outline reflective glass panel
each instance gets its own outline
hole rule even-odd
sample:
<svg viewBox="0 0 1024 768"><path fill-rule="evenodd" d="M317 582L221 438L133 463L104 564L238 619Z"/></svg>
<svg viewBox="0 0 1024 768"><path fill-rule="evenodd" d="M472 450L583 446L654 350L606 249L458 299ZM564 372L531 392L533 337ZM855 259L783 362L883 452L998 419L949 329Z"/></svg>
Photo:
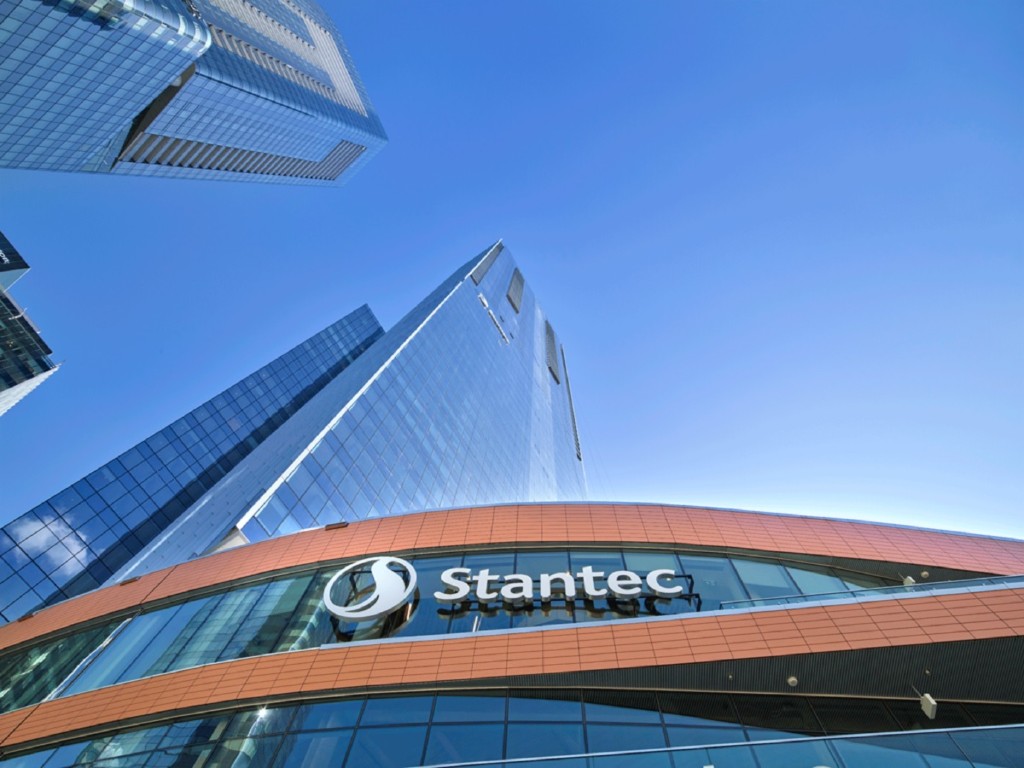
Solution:
<svg viewBox="0 0 1024 768"><path fill-rule="evenodd" d="M502 758L504 734L504 724L469 724L465 725L445 724L434 724L430 730L425 760L425 764L483 760L494 760Z"/></svg>
<svg viewBox="0 0 1024 768"><path fill-rule="evenodd" d="M562 723L509 723L507 731L506 758L517 758L553 755L578 754L585 752L582 724Z"/></svg>
<svg viewBox="0 0 1024 768"><path fill-rule="evenodd" d="M361 728L357 730L345 768L402 768L418 765L422 757L427 730L426 726L413 726L411 727L391 727Z"/></svg>

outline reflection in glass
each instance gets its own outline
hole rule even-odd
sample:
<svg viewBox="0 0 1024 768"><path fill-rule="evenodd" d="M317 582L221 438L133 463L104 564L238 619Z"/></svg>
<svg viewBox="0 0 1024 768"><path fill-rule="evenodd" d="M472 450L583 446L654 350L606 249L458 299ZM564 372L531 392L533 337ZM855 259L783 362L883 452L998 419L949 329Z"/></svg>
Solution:
<svg viewBox="0 0 1024 768"><path fill-rule="evenodd" d="M346 768L402 768L418 765L422 756L427 730L426 726L361 728L356 733L348 759L345 764Z"/></svg>
<svg viewBox="0 0 1024 768"><path fill-rule="evenodd" d="M501 759L504 734L504 724L470 724L466 725L444 724L431 726L424 764L484 760L492 760Z"/></svg>
<svg viewBox="0 0 1024 768"><path fill-rule="evenodd" d="M564 723L509 723L507 729L506 758L537 757L547 755L571 755L585 752L582 724Z"/></svg>
<svg viewBox="0 0 1024 768"><path fill-rule="evenodd" d="M694 578L694 591L701 596L702 610L718 610L722 602L747 599L749 596L729 560L718 557L707 557L686 554L681 557L684 569Z"/></svg>
<svg viewBox="0 0 1024 768"><path fill-rule="evenodd" d="M799 594L799 590L790 578L785 568L778 563L739 558L732 558L736 570L751 596L754 599L779 597Z"/></svg>
<svg viewBox="0 0 1024 768"><path fill-rule="evenodd" d="M353 732L349 730L336 730L292 735L285 738L273 768L322 768L326 766L342 766ZM241 763L250 768L250 763ZM232 763L222 763L227 766Z"/></svg>

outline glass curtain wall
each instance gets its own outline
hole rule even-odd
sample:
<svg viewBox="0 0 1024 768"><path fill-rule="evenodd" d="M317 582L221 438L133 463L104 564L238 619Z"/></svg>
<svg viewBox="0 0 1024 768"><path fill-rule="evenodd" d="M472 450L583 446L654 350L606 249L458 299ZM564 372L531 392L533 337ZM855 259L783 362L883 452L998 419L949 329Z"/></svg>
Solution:
<svg viewBox="0 0 1024 768"><path fill-rule="evenodd" d="M143 728L0 761L2 768L66 768L72 766L151 768L159 765L180 768L288 768L413 766L549 756L703 746L709 748L676 753L674 766L749 766L753 768L874 765L949 768L968 765L967 756L991 766L1018 765L1005 760L1024 744L1024 729L933 734L899 734L841 741L791 741L761 746L714 747L710 746L863 732L936 727L919 712L911 714L917 702L632 691L522 691L359 698L243 711ZM1021 707L944 703L951 719L943 727L973 728L1018 722ZM664 753L623 755L603 762L580 761L579 766L673 766L671 755ZM953 743L962 762L928 762L908 749L928 753L930 743L932 757ZM867 762L887 754L889 762Z"/></svg>
<svg viewBox="0 0 1024 768"><path fill-rule="evenodd" d="M419 595L407 619L404 611L369 622L345 623L328 612L323 603L323 590L340 565L244 586L136 615L0 656L0 713L29 705L52 695L65 696L144 677L215 662L356 640L434 635L661 616L717 609L723 600L774 595L782 589L798 595L801 584L814 588L826 580L833 583L845 577L833 569L773 560L700 556L651 551L577 549L484 553L412 559L419 581ZM475 597L453 604L438 602L432 595L445 589L439 577L444 570L457 567L500 574L521 573L537 579L541 573L578 572L587 565L603 574L627 568L642 576L658 568L679 573L675 581L684 591L671 599L645 593L635 598L559 599L543 604L531 600L514 607L497 600L483 601ZM370 579L368 570L355 578ZM883 580L857 576L858 580Z"/></svg>

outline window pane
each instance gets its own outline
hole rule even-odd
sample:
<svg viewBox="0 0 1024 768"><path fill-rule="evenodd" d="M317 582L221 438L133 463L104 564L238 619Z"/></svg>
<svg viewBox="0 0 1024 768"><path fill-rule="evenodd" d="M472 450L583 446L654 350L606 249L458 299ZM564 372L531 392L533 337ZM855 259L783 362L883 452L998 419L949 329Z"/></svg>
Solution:
<svg viewBox="0 0 1024 768"><path fill-rule="evenodd" d="M587 728L588 751L605 752L639 749L651 749L664 748L666 744L665 735L661 726L631 724L627 725L620 725L601 723L588 723Z"/></svg>
<svg viewBox="0 0 1024 768"><path fill-rule="evenodd" d="M887 581L879 577L851 572L837 569L837 574L842 581L846 584L849 589L854 590L879 587L884 586L896 586L892 581Z"/></svg>
<svg viewBox="0 0 1024 768"><path fill-rule="evenodd" d="M811 566L787 566L787 572L796 584L800 592L807 595L812 595L836 592L847 592L849 587L828 568L815 568Z"/></svg>
<svg viewBox="0 0 1024 768"><path fill-rule="evenodd" d="M739 558L732 558L734 566L752 598L769 598L799 594L798 590L783 567L776 563L758 561Z"/></svg>
<svg viewBox="0 0 1024 768"><path fill-rule="evenodd" d="M700 595L702 610L716 610L720 608L723 601L746 600L748 595L734 570L731 562L725 558L717 558L688 555L680 555L682 564L687 573L694 577L694 590Z"/></svg>
<svg viewBox="0 0 1024 768"><path fill-rule="evenodd" d="M574 622L576 614L583 611L576 611L575 606L582 606L584 601L580 600L575 604L567 604L565 600L555 600L547 604L542 604L535 598L532 607L512 611L512 627L535 626L569 623ZM519 552L516 558L516 572L534 577L535 588L539 588L539 577L541 573L576 572L571 570L568 552L562 550L536 552Z"/></svg>
<svg viewBox="0 0 1024 768"><path fill-rule="evenodd" d="M426 726L403 727L360 728L356 733L348 759L345 764L346 768L404 768L411 766L420 765L426 734Z"/></svg>
<svg viewBox="0 0 1024 768"><path fill-rule="evenodd" d="M589 758L586 768L675 768L670 753L648 753L619 756L614 755L593 757ZM544 763L552 768L562 768L557 764ZM704 768L707 763L700 763L700 768Z"/></svg>
<svg viewBox="0 0 1024 768"><path fill-rule="evenodd" d="M808 703L803 699L779 696L736 696L734 701L741 723L751 729L761 729L761 734L757 736L751 735L751 739L759 738L774 738L778 735L783 736L795 734L804 735L819 735L824 731L814 716Z"/></svg>
<svg viewBox="0 0 1024 768"><path fill-rule="evenodd" d="M880 732L899 730L899 726L882 703L877 701L850 699L820 699L813 702L813 709L828 734Z"/></svg>
<svg viewBox="0 0 1024 768"><path fill-rule="evenodd" d="M749 747L735 746L737 747L712 748L708 749L709 764L713 765L717 768L757 768L757 764L754 758L753 750Z"/></svg>
<svg viewBox="0 0 1024 768"><path fill-rule="evenodd" d="M173 670L215 661L220 651L219 644L209 648L201 643L190 645L189 641L198 630L215 623L208 620L210 613L227 596L220 596L191 601L168 611L174 611L156 635L150 636L146 645L130 665L126 667L119 677L118 682L136 679Z"/></svg>
<svg viewBox="0 0 1024 768"><path fill-rule="evenodd" d="M204 768L234 768L239 765L248 768L269 768L282 740L280 736L270 737L222 740L218 741ZM157 764L152 758L146 764L148 768Z"/></svg>
<svg viewBox="0 0 1024 768"><path fill-rule="evenodd" d="M42 768L46 760L54 754L54 750L45 750L43 751L34 753L20 757L14 758L10 758L0 763L5 768Z"/></svg>
<svg viewBox="0 0 1024 768"><path fill-rule="evenodd" d="M881 765L887 768L927 768L925 761L918 755L907 751L907 744L901 736L892 737L869 737L864 739L836 740L833 744L834 749L840 756L846 768L876 768Z"/></svg>
<svg viewBox="0 0 1024 768"><path fill-rule="evenodd" d="M432 596L438 591L444 591L440 578L441 573L447 569L460 566L462 557L436 558L411 561L417 573L419 600L411 617L393 635L420 635L443 634L448 632L451 613L448 603L443 606Z"/></svg>
<svg viewBox="0 0 1024 768"><path fill-rule="evenodd" d="M1024 714L1019 707L1015 706L988 704L972 704L966 705L969 715L980 725L993 725L1016 724L1024 721Z"/></svg>
<svg viewBox="0 0 1024 768"><path fill-rule="evenodd" d="M507 628L511 626L511 615L505 611L500 600L492 600L485 604L486 610L481 610L481 606L476 597L475 590L468 602L453 608L465 610L455 610L450 621L450 632L466 632ZM512 553L496 555L467 555L464 559L464 567L471 569L475 573L486 568L493 574L505 574L515 572L515 557Z"/></svg>
<svg viewBox="0 0 1024 768"><path fill-rule="evenodd" d="M293 735L285 738L277 757L274 768L321 768L325 766L341 766L347 752L352 733L350 730L341 730Z"/></svg>
<svg viewBox="0 0 1024 768"><path fill-rule="evenodd" d="M118 620L99 627L35 646L26 650L8 654L0 659L0 713L39 702L58 686L122 621Z"/></svg>
<svg viewBox="0 0 1024 768"><path fill-rule="evenodd" d="M463 696L446 694L437 696L432 722L437 723L452 722L456 723L471 722L485 722L494 721L501 722L505 720L506 696L502 693L494 696L474 695Z"/></svg>
<svg viewBox="0 0 1024 768"><path fill-rule="evenodd" d="M509 723L506 750L506 758L536 757L548 755L577 754L584 752L583 728L582 724L558 723L529 724L521 723Z"/></svg>
<svg viewBox="0 0 1024 768"><path fill-rule="evenodd" d="M964 711L958 704L951 702L940 702L935 719L930 721L920 707L920 703L916 699L912 701L896 701L888 702L888 707L899 723L900 727L904 730L969 727L974 724Z"/></svg>
<svg viewBox="0 0 1024 768"><path fill-rule="evenodd" d="M520 695L509 698L509 712L508 717L510 721L524 721L524 720L549 722L554 721L582 722L582 711L581 704L578 698L561 699L528 697L528 695Z"/></svg>
<svg viewBox="0 0 1024 768"><path fill-rule="evenodd" d="M295 578L279 580L268 584L248 613L237 625L237 629L220 654L221 659L236 659L278 651L278 642L288 625L293 620L304 596L312 581L312 573ZM213 618L220 620L219 610Z"/></svg>
<svg viewBox="0 0 1024 768"><path fill-rule="evenodd" d="M669 569L678 572L680 568L679 560L675 554L659 552L635 551L627 551L623 553L625 568L645 575L653 570L662 569Z"/></svg>
<svg viewBox="0 0 1024 768"><path fill-rule="evenodd" d="M425 760L425 764L501 759L504 734L504 725L499 723L491 724L447 725L435 725L431 727Z"/></svg>
<svg viewBox="0 0 1024 768"><path fill-rule="evenodd" d="M760 768L791 768L798 766L829 768L837 765L837 760L825 742L817 741L809 742L791 742L775 745L761 745L753 747L757 757Z"/></svg>
<svg viewBox="0 0 1024 768"><path fill-rule="evenodd" d="M291 729L296 731L309 730L315 730L355 726L363 705L363 699L353 699L300 706Z"/></svg>
<svg viewBox="0 0 1024 768"><path fill-rule="evenodd" d="M1021 756L1024 752L1024 729L996 729L980 731L950 734L953 740L963 751L966 756L980 766L1020 766Z"/></svg>
<svg viewBox="0 0 1024 768"><path fill-rule="evenodd" d="M175 607L139 616L133 619L118 635L93 661L65 691L63 695L70 695L108 685L117 681L121 674L158 635L179 608Z"/></svg>
<svg viewBox="0 0 1024 768"><path fill-rule="evenodd" d="M393 724L424 723L429 722L434 696L406 696L404 697L381 697L367 699L360 723L360 727L369 725L382 724Z"/></svg>
<svg viewBox="0 0 1024 768"><path fill-rule="evenodd" d="M666 724L689 725L707 725L738 724L738 719L729 697L725 695L707 694L680 694L660 693L659 699Z"/></svg>
<svg viewBox="0 0 1024 768"><path fill-rule="evenodd" d="M630 692L600 692L584 693L586 722L639 723L661 724L661 720L655 694L646 692Z"/></svg>
<svg viewBox="0 0 1024 768"><path fill-rule="evenodd" d="M712 744L719 744L740 743L746 741L743 729L738 726L730 727L708 727L696 725L692 726L668 726L666 729L670 745L675 747L698 746Z"/></svg>

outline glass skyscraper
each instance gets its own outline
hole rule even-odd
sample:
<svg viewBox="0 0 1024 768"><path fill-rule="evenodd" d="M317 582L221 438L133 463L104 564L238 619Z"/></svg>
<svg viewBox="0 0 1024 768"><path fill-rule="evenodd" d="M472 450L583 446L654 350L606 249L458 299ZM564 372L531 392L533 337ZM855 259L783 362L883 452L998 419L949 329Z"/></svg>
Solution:
<svg viewBox="0 0 1024 768"><path fill-rule="evenodd" d="M9 295L8 288L29 270L28 264L5 236L0 232L0 416L7 411L55 372L58 366L49 358L52 352L21 306Z"/></svg>
<svg viewBox="0 0 1024 768"><path fill-rule="evenodd" d="M385 334L367 306L359 309L6 526L0 536L0 613L9 622L36 608L208 552L318 526L436 508L499 502L580 498L585 495L585 480L564 355L558 338L508 251L498 242L451 275Z"/></svg>
<svg viewBox="0 0 1024 768"><path fill-rule="evenodd" d="M322 8L306 0L119 0L0 0L0 166L69 171L87 171L329 185L366 162L387 140L336 27Z"/></svg>

